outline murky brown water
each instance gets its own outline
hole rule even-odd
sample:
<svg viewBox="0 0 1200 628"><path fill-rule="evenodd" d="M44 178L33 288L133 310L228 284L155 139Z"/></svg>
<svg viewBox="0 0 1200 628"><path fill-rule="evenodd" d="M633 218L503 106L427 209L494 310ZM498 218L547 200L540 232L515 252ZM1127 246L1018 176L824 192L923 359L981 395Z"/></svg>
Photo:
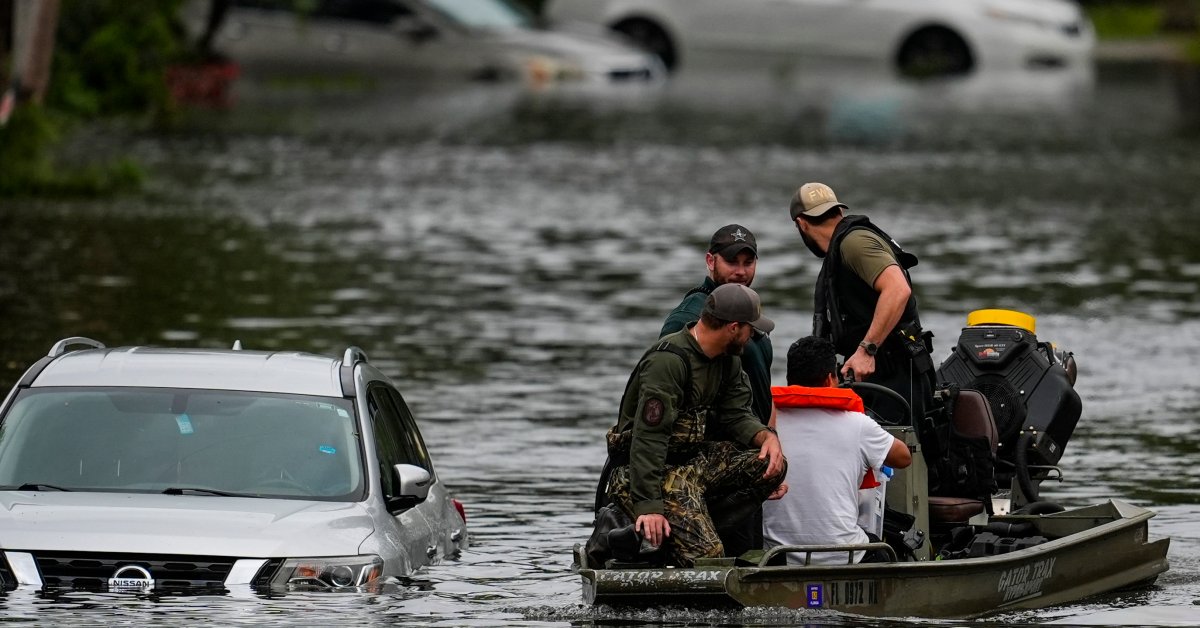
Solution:
<svg viewBox="0 0 1200 628"><path fill-rule="evenodd" d="M1127 623L1130 607L1142 623L1173 625L1200 622L1200 387L1194 375L1200 348L1200 199L1193 180L1200 169L1200 135L1174 99L1170 74L1145 68L1102 68L1095 81L1025 77L918 86L842 76L820 93L768 77L702 77L657 94L554 96L486 86L438 94L361 94L324 100L245 92L239 112L202 119L178 135L89 138L99 146L126 145L154 172L150 191L135 198L76 202L0 200L0 383L5 389L58 338L83 334L109 343L288 348L335 355L354 343L397 382L418 415L440 470L467 506L474 546L460 561L431 568L409 590L382 595L143 600L122 596L0 596L4 619L53 623L417 623L425 625L586 625L615 622L717 625L862 625L838 615L769 610L717 613L670 609L633 613L583 608L567 551L588 534L590 493L603 456L602 440L629 369L678 298L704 275L702 251L714 228L735 220L753 229L760 243L759 288L782 346L808 331L816 260L801 246L785 214L790 192L807 179L829 182L855 211L867 212L922 259L913 276L942 360L971 308L1012 306L1038 315L1038 334L1076 353L1085 413L1063 460L1068 482L1044 490L1070 506L1115 496L1159 511L1151 532L1172 538L1171 569L1154 588L1042 611L1013 613L975 624Z"/></svg>

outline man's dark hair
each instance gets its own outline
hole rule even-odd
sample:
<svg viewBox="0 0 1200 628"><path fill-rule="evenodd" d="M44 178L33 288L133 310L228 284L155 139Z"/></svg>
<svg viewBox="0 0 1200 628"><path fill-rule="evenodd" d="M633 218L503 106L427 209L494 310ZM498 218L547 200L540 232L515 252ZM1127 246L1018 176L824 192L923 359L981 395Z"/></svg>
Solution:
<svg viewBox="0 0 1200 628"><path fill-rule="evenodd" d="M718 329L732 322L720 318L706 311L702 311L700 317L700 322L710 329Z"/></svg>
<svg viewBox="0 0 1200 628"><path fill-rule="evenodd" d="M836 353L834 345L828 340L814 336L802 337L792 344L787 353L787 382L789 386L801 386L816 387L825 385L827 376L833 374L836 368Z"/></svg>

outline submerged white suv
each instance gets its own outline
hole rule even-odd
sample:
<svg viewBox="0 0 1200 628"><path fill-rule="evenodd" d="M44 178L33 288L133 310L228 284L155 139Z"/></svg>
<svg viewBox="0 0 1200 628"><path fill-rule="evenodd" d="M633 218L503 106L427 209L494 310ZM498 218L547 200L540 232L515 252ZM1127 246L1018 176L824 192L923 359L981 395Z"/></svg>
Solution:
<svg viewBox="0 0 1200 628"><path fill-rule="evenodd" d="M356 348L348 348L341 360L301 353L220 350L131 347L109 349L89 338L67 338L29 368L0 408L0 586L104 591L222 593L241 586L260 590L368 588L392 582L431 562L455 555L468 544L464 511L437 476L413 416L391 382Z"/></svg>

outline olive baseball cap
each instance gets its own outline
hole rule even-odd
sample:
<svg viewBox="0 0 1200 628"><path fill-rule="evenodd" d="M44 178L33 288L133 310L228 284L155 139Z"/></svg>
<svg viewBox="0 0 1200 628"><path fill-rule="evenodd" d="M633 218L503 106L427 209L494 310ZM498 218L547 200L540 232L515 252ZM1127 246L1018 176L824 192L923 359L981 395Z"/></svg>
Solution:
<svg viewBox="0 0 1200 628"><path fill-rule="evenodd" d="M790 207L790 213L793 221L801 215L815 218L823 215L838 207L848 209L846 205L838 201L833 191L829 186L822 183L810 182L800 187L793 196Z"/></svg>
<svg viewBox="0 0 1200 628"><path fill-rule="evenodd" d="M769 333L774 329L775 323L762 315L762 308L760 298L755 291L741 284L729 283L717 287L707 298L704 308L704 312L722 320L734 322L747 323L762 332Z"/></svg>
<svg viewBox="0 0 1200 628"><path fill-rule="evenodd" d="M757 257L757 250L755 237L749 230L739 224L731 224L720 228L712 235L708 252L719 255L729 261L733 261L736 256L744 250L749 250L752 256Z"/></svg>

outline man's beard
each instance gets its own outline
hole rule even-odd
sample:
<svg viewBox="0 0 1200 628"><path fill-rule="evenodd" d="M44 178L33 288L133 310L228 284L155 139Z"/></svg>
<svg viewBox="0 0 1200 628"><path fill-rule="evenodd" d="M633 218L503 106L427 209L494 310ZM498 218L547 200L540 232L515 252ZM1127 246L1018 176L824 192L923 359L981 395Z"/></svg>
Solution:
<svg viewBox="0 0 1200 628"><path fill-rule="evenodd" d="M800 234L805 245L817 258L825 258L826 253L817 246L816 242L802 232Z"/></svg>
<svg viewBox="0 0 1200 628"><path fill-rule="evenodd" d="M724 352L727 355L738 356L742 355L748 340L744 342L736 339L729 342L726 346Z"/></svg>

